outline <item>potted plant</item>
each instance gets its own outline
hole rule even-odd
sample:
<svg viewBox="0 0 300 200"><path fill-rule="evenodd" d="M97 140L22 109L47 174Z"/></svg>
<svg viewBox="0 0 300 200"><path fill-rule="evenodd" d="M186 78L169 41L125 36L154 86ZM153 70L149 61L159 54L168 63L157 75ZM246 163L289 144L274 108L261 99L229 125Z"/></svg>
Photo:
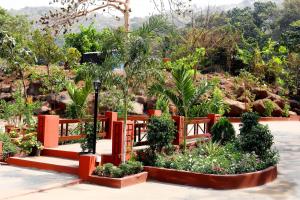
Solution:
<svg viewBox="0 0 300 200"><path fill-rule="evenodd" d="M42 143L37 140L37 133L35 132L28 132L30 133L26 133L23 137L20 138L19 142L19 146L22 152L23 152L27 155L32 156L40 156L41 152L41 151L43 148L43 147Z"/></svg>

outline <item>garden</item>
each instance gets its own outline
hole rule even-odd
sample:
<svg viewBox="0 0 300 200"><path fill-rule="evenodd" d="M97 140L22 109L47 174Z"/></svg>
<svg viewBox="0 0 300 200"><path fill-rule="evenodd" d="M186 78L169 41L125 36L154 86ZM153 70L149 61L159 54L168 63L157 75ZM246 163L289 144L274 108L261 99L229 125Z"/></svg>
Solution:
<svg viewBox="0 0 300 200"><path fill-rule="evenodd" d="M300 110L300 34L300 0L284 0L281 7L273 2L255 2L250 7L230 9L222 12L210 10L205 14L199 12L193 20L180 27L163 12L147 18L137 26L130 25L129 20L130 9L126 2L115 7L113 0L105 6L124 13L124 27L98 29L94 22L86 26L81 24L76 31L72 30L77 18L91 16L95 10L88 10L89 6L96 6L94 1L55 1L61 9L44 14L34 23L25 16L13 15L0 7L0 118L6 122L0 137L2 151L1 160L5 161L11 157L43 156L44 149L48 150L48 145L41 137L41 116L56 116L57 145L81 144L82 151L80 155L96 154L96 140L107 139L112 140L112 148L118 143L118 150L113 149L111 157L101 157L101 161L94 160L94 165L89 170L87 177L92 182L110 185L109 180L125 180L130 185L129 176L141 182L151 179L167 182L219 189L227 189L258 186L276 179L279 153L273 146L274 138L268 127L259 123L264 120L299 120ZM239 133L235 132L232 121L241 123ZM184 5L180 3L177 14L186 14ZM123 183L111 183L111 187L121 187ZM155 109L159 114L148 114ZM133 130L127 128L132 122ZM108 112L117 114L109 117ZM136 150L137 145L142 147Z"/></svg>

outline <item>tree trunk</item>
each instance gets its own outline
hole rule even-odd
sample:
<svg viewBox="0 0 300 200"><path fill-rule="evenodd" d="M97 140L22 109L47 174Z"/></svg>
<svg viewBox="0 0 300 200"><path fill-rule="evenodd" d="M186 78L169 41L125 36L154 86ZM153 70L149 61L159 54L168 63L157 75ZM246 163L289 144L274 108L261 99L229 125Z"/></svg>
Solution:
<svg viewBox="0 0 300 200"><path fill-rule="evenodd" d="M124 15L124 27L126 32L129 32L129 22L130 18L129 20L130 14L129 16L130 6L130 0L126 0Z"/></svg>

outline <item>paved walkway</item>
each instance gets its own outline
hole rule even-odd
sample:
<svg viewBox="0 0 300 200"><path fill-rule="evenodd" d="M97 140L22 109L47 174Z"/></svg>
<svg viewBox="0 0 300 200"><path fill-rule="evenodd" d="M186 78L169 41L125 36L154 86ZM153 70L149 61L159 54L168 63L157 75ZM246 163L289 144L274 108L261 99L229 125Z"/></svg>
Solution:
<svg viewBox="0 0 300 200"><path fill-rule="evenodd" d="M72 186L24 195L10 199L29 200L36 199L40 200L69 198L74 200L77 199L108 199L113 200L121 199L123 200L128 199L133 200L137 199L150 200L166 199L175 200L194 200L203 199L208 200L212 199L225 200L275 200L300 200L300 122L273 122L268 123L275 137L276 145L280 152L281 156L281 160L279 166L279 175L277 180L264 186L247 189L221 191L209 189L203 189L192 187L153 182L149 182L142 184L122 189L122 190L86 184L80 184ZM39 182L47 182L47 175L41 175L40 179L37 174L48 172L35 171L30 175L21 175L22 173L7 175L3 174L2 168L0 165L0 200L6 189L12 187L11 191L22 191L26 186L32 182L31 176L36 178L33 184L30 188L39 187ZM53 178L59 180L63 179L66 175L58 175L54 173L49 173ZM4 167L23 171L21 172L27 173L25 169L8 167ZM14 173L14 171L8 169L9 173ZM5 186L8 181L10 186Z"/></svg>

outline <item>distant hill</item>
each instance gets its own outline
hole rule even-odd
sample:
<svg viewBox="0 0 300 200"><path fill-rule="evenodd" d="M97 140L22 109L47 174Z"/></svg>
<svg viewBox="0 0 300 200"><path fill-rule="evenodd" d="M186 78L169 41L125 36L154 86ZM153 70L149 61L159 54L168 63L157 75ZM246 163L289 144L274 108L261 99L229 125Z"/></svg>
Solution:
<svg viewBox="0 0 300 200"><path fill-rule="evenodd" d="M119 27L123 25L123 23L122 19L118 21L114 17L101 15L99 13L98 17L94 18L81 18L78 22L74 24L72 28L72 32L76 32L79 31L79 27L80 25L87 26L93 23L96 28L96 29L100 30L107 27L114 28L115 28ZM39 24L36 24L36 20L37 22L41 16L50 11L48 10L55 9L52 7L27 7L17 10L12 9L8 11L14 15L23 15L27 16L29 20L33 22L34 26L35 27L39 27ZM135 28L140 26L143 22L147 20L147 18L135 17L131 19L131 24L132 28Z"/></svg>
<svg viewBox="0 0 300 200"><path fill-rule="evenodd" d="M78 23L74 24L72 28L72 32L77 32L79 31L79 27L82 23L83 26L87 26L94 22L94 25L98 31L106 27L115 28L119 27L123 25L123 21L122 19L118 21L112 16L104 16L99 14L97 18L90 19L90 18L86 19L84 18L80 19ZM43 14L47 13L51 9L55 9L52 7L27 7L17 10L11 9L13 10L9 10L10 13L14 15L23 15L27 16L30 20L34 22L34 27L38 27L39 25L35 23ZM228 10L236 7L240 8L249 7L253 6L253 3L257 0L245 0L239 3L215 7L212 9L221 10ZM133 29L138 27L142 25L141 24L147 20L147 17L135 17L131 19L131 26ZM182 19L181 22L176 23L176 25L181 26L185 23L186 19ZM276 4L280 4L284 1L282 0L273 0ZM269 0L265 0L263 1L267 1Z"/></svg>

